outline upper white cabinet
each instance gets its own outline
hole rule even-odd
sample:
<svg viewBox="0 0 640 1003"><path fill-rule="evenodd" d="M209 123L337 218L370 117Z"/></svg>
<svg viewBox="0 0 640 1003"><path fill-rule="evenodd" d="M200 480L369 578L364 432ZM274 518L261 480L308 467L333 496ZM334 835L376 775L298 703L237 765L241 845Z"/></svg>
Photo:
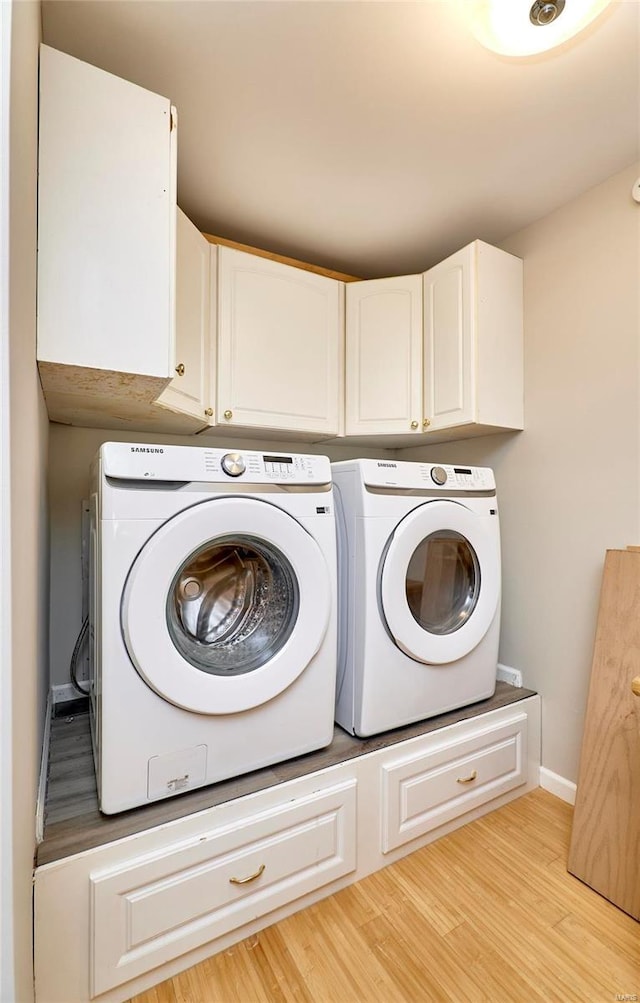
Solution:
<svg viewBox="0 0 640 1003"><path fill-rule="evenodd" d="M169 100L47 46L41 46L39 139L37 361L50 419L71 424L145 431L294 438L310 441L346 436L367 445L405 446L523 427L522 261L478 240L423 274L347 283L348 276L208 241L176 206L176 114Z"/></svg>
<svg viewBox="0 0 640 1003"><path fill-rule="evenodd" d="M216 339L215 310L211 311L211 303L215 304L217 247L209 243L183 212L177 208L176 233L176 356L175 374L170 384L158 400L158 404L177 414L192 415L200 429L215 422L215 353Z"/></svg>
<svg viewBox="0 0 640 1003"><path fill-rule="evenodd" d="M435 442L435 433L471 425L475 434L523 427L523 267L521 259L481 241L475 241L424 274L424 407L429 439Z"/></svg>
<svg viewBox="0 0 640 1003"><path fill-rule="evenodd" d="M523 427L523 341L522 260L480 241L475 241L422 275L414 275L352 283L346 287L346 435L359 438L376 434L386 444L403 446L452 439Z"/></svg>
<svg viewBox="0 0 640 1003"><path fill-rule="evenodd" d="M174 374L176 167L176 118L168 100L47 46L41 46L40 71L38 282L38 323L37 356L50 418L90 426L106 416L135 417L157 398Z"/></svg>
<svg viewBox="0 0 640 1003"><path fill-rule="evenodd" d="M350 283L346 285L346 379L345 434L349 436L399 434L417 430L422 423L422 275L410 275Z"/></svg>
<svg viewBox="0 0 640 1003"><path fill-rule="evenodd" d="M230 429L262 429L297 433L305 436L335 436L341 432L343 385L343 283L335 279L221 245L218 250L218 369L217 380L218 424Z"/></svg>

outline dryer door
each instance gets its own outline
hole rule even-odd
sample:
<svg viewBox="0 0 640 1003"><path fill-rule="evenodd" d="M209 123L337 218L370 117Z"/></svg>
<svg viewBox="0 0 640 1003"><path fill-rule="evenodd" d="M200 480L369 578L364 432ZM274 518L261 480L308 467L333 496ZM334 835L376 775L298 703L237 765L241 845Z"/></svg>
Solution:
<svg viewBox="0 0 640 1003"><path fill-rule="evenodd" d="M125 585L121 608L121 626L128 653L139 674L162 697L182 708L204 714L225 714L247 710L269 701L289 686L304 670L319 649L328 626L332 599L329 571L319 545L301 524L275 505L259 500L227 496L195 505L169 520L151 537L134 562Z"/></svg>
<svg viewBox="0 0 640 1003"><path fill-rule="evenodd" d="M413 659L429 664L443 664L459 659L474 649L482 639L493 621L500 598L500 550L497 516L479 515L455 501L435 500L416 508L400 522L391 537L381 562L379 581L379 595L382 612L389 632L397 646Z"/></svg>

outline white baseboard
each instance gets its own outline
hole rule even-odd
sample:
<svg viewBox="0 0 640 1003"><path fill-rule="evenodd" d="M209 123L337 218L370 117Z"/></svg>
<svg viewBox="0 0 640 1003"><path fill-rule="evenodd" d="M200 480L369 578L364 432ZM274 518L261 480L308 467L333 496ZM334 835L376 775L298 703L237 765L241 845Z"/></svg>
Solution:
<svg viewBox="0 0 640 1003"><path fill-rule="evenodd" d="M51 722L53 711L53 694L50 689L47 699L45 725L44 730L36 808L36 840L37 846L44 840L44 821L49 751L51 728Z"/></svg>
<svg viewBox="0 0 640 1003"><path fill-rule="evenodd" d="M541 766L539 782L541 787L571 805L575 805L577 787L576 784Z"/></svg>
<svg viewBox="0 0 640 1003"><path fill-rule="evenodd" d="M80 691L71 683L52 685L51 690L52 701L54 707L59 704L75 700L88 694Z"/></svg>
<svg viewBox="0 0 640 1003"><path fill-rule="evenodd" d="M497 667L497 679L504 681L515 687L521 688L523 685L523 679L521 671L499 663Z"/></svg>

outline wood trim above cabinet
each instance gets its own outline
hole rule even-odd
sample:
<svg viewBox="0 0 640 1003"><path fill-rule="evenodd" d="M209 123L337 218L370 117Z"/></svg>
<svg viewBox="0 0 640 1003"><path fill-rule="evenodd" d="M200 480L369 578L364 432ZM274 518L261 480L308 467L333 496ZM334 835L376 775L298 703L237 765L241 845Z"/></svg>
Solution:
<svg viewBox="0 0 640 1003"><path fill-rule="evenodd" d="M207 233L201 234L211 243L228 247L285 264L330 278L345 282L356 282L361 280L354 276L282 255Z"/></svg>

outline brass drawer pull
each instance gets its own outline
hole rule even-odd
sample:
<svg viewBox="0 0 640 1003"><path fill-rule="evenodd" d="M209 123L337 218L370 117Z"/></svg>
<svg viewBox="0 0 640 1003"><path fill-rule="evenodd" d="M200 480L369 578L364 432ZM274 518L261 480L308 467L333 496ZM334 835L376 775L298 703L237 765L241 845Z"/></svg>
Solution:
<svg viewBox="0 0 640 1003"><path fill-rule="evenodd" d="M252 882L258 878L263 874L266 865L263 863L255 873L243 878L230 877L229 882L238 885L243 885Z"/></svg>
<svg viewBox="0 0 640 1003"><path fill-rule="evenodd" d="M473 782L477 777L477 771L475 770L467 777L457 778L457 783L462 784L468 784Z"/></svg>

